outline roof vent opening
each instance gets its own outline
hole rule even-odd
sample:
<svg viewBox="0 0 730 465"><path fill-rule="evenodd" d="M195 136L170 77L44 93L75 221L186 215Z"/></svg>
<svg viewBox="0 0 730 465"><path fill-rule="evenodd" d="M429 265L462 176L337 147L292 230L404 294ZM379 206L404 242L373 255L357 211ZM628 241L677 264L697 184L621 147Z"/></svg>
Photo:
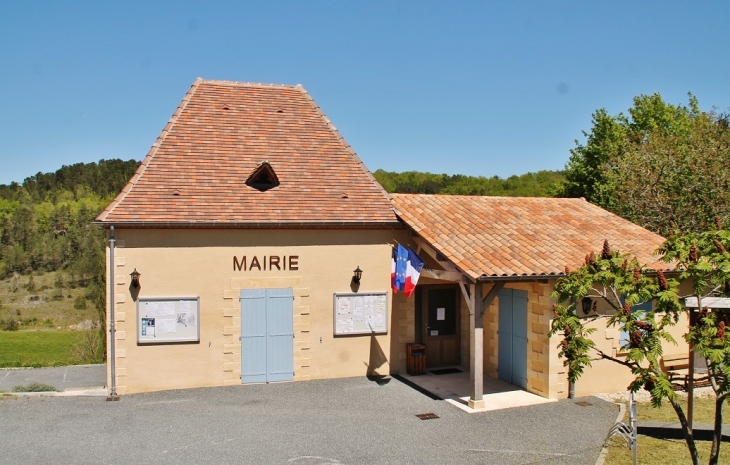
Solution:
<svg viewBox="0 0 730 465"><path fill-rule="evenodd" d="M281 108L277 108L276 112L279 113L284 113L284 110Z"/></svg>
<svg viewBox="0 0 730 465"><path fill-rule="evenodd" d="M246 180L246 185L251 187L260 191L265 191L276 187L280 184L277 176L275 172L268 161L262 161Z"/></svg>
<svg viewBox="0 0 730 465"><path fill-rule="evenodd" d="M178 189L174 189L172 193L173 196L179 196L181 195L181 191Z"/></svg>
<svg viewBox="0 0 730 465"><path fill-rule="evenodd" d="M223 110L228 110L230 109L230 105L228 104L224 104L222 107Z"/></svg>

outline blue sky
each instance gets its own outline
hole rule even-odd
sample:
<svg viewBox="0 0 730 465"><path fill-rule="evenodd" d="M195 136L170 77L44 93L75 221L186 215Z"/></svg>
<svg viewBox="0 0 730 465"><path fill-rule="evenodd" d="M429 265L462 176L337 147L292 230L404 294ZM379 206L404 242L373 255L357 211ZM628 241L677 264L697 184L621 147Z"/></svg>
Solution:
<svg viewBox="0 0 730 465"><path fill-rule="evenodd" d="M730 2L554 1L533 2L321 1L213 1L141 2L0 0L0 183L19 181L38 172L54 171L63 165L109 158L142 159L196 77L237 81L303 84L370 169L407 170L504 177L530 171L562 169L576 140L590 127L592 112L604 106L612 115L629 108L635 95L659 92L669 102L687 104L687 91L698 97L702 109L730 108L730 65L727 42Z"/></svg>

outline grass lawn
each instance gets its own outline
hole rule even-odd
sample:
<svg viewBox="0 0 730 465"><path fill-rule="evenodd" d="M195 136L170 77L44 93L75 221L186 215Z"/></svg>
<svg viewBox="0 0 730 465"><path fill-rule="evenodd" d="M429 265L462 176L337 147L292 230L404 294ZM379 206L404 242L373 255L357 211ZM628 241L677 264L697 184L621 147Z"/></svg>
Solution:
<svg viewBox="0 0 730 465"><path fill-rule="evenodd" d="M638 435L638 463L643 464L687 464L692 462L684 440L662 439L642 435ZM674 410L669 403L665 402L661 408L655 409L648 403L639 403L637 415L639 421L678 421ZM614 437L609 443L606 465L632 465L632 453L622 438ZM714 398L695 398L694 407L694 423L714 423ZM700 463L706 463L709 457L711 441L696 441L700 456ZM723 442L720 449L720 458L719 463L730 464L730 443ZM728 408L724 408L724 415L729 415ZM686 399L682 403L686 414ZM628 413L625 414L624 421L628 422Z"/></svg>
<svg viewBox="0 0 730 465"><path fill-rule="evenodd" d="M91 333L98 333L98 331L91 332L87 331L39 331L0 331L0 367L36 367L59 366L87 363L103 363L101 359L96 360L82 359L73 355L80 353L77 349Z"/></svg>

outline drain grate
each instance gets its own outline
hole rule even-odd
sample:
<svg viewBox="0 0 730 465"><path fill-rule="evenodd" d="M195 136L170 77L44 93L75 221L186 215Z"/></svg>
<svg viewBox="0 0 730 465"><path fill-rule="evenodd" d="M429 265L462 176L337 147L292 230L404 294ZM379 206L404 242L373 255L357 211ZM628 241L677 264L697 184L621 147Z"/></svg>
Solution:
<svg viewBox="0 0 730 465"><path fill-rule="evenodd" d="M415 416L422 420L438 419L440 417L433 413L424 413L422 414L416 414Z"/></svg>
<svg viewBox="0 0 730 465"><path fill-rule="evenodd" d="M592 406L593 404L589 402L583 401L576 401L575 404L581 406L585 407L586 406Z"/></svg>

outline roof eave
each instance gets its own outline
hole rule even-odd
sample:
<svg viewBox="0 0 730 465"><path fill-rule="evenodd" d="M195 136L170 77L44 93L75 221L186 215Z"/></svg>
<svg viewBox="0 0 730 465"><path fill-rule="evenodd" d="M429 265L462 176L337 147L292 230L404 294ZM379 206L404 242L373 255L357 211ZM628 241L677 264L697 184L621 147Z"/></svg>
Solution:
<svg viewBox="0 0 730 465"><path fill-rule="evenodd" d="M337 221L267 222L198 222L190 221L186 222L176 221L97 221L91 223L105 227L145 229L164 228L172 229L177 228L203 228L207 229L214 228L264 229L287 228L335 228L400 229L404 227L402 223L395 221L372 222Z"/></svg>

